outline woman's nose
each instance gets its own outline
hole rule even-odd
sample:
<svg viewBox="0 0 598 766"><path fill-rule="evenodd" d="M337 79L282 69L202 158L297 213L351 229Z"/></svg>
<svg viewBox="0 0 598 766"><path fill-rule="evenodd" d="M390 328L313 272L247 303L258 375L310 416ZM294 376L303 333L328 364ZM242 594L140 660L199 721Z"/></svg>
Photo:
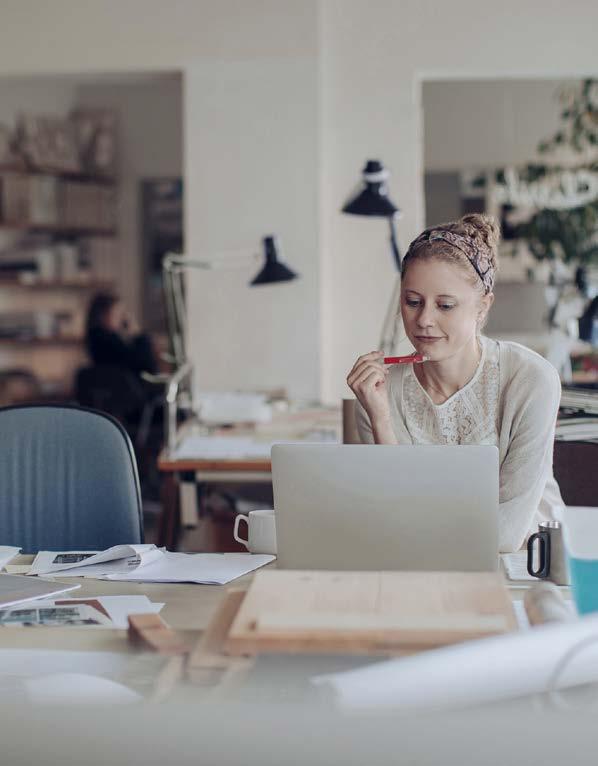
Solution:
<svg viewBox="0 0 598 766"><path fill-rule="evenodd" d="M423 328L433 326L434 322L433 310L427 308L423 308L419 314L417 318L417 325Z"/></svg>

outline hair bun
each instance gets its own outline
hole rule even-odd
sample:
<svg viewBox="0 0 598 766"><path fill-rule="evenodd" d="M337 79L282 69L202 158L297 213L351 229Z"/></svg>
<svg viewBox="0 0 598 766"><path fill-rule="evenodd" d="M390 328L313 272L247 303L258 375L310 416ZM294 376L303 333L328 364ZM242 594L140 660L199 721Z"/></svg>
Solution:
<svg viewBox="0 0 598 766"><path fill-rule="evenodd" d="M473 213L463 216L460 221L464 228L468 229L471 236L477 239L481 239L488 248L494 253L496 253L501 236L500 227L496 219L492 216L482 213Z"/></svg>

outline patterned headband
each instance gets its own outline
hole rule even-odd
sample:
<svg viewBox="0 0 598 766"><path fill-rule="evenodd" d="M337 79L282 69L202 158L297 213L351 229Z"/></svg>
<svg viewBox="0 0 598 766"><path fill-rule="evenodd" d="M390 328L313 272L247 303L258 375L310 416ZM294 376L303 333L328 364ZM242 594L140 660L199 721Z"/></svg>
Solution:
<svg viewBox="0 0 598 766"><path fill-rule="evenodd" d="M478 247L472 239L454 232L438 229L430 229L425 231L412 242L404 258L406 261L420 246L436 241L444 241L461 251L473 267L483 283L486 294L492 291L494 279L494 270L492 263L490 251Z"/></svg>

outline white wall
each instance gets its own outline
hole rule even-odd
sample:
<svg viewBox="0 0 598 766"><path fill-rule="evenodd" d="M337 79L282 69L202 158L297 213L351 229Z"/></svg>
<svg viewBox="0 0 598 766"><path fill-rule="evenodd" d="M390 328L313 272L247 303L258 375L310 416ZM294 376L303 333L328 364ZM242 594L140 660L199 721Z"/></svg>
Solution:
<svg viewBox="0 0 598 766"><path fill-rule="evenodd" d="M247 283L262 265L250 260L246 268L191 274L189 298L190 340L197 364L199 386L205 389L234 387L244 389L285 386L294 397L311 398L318 396L319 380L318 183L317 70L314 58L204 63L187 73L186 110L188 137L186 163L187 202L186 209L188 255L211 258L230 251L260 251L260 239L273 232L280 236L284 260L301 278L277 285L248 288Z"/></svg>
<svg viewBox="0 0 598 766"><path fill-rule="evenodd" d="M559 90L572 82L564 80L522 79L510 80L469 80L446 82L424 82L423 87L423 98L425 169L429 171L443 171L526 163L538 158L537 147L540 140L551 137L559 127L562 107L557 97Z"/></svg>
<svg viewBox="0 0 598 766"><path fill-rule="evenodd" d="M544 0L504 0L500 5L463 0L443 4L429 0L244 0L180 0L166 4L157 0L112 0L91 4L62 0L43 5L33 0L5 0L0 11L0 70L5 72L100 71L133 68L150 70L187 68L222 74L213 86L218 90L229 77L229 95L212 94L213 112L206 121L198 105L210 94L208 81L193 73L187 94L194 104L186 119L187 241L194 250L242 246L261 232L275 210L290 262L306 251L306 260L296 264L307 279L302 295L312 311L318 312L318 297L323 310L318 331L296 311L298 300L289 298L281 332L263 350L269 377L289 381L295 390L310 391L316 364L288 367L289 355L276 356L283 336L306 334L305 347L321 347L321 390L327 399L336 400L345 390L344 377L356 354L375 346L393 275L383 223L341 216L338 211L366 158L380 156L392 172L392 193L404 212L399 234L404 247L423 225L423 144L420 79L574 77L597 73L595 30L598 26L598 6L588 0L574 0L565 5ZM270 87L282 112L296 113L297 93L302 106L297 122L281 116L272 135L265 119L262 124L268 140L254 143L255 156L240 163L233 181L234 199L250 205L251 218L230 217L224 229L222 209L210 225L203 210L214 210L212 187L222 184L220 166L226 165L231 152L230 125L238 126L240 146L251 145L242 130L246 122L254 133L264 108L263 91ZM282 218L279 187L267 194L256 190L255 170L275 155L282 168L291 168L291 159L280 155L284 144L304 162L312 143L319 173L298 186L297 217L292 222ZM241 385L257 368L249 355L230 374L230 385ZM222 137L210 135L208 158L198 141L209 126L223 128ZM242 98L241 83L257 97L244 99L242 116L233 94L236 86ZM251 321L251 299L236 306L243 320ZM306 237L314 237L314 254L305 250ZM283 88L287 61L291 88ZM301 61L302 71L292 69L292 60ZM243 61L259 62L257 66L244 68Z"/></svg>
<svg viewBox="0 0 598 766"><path fill-rule="evenodd" d="M392 195L404 212L398 233L404 248L423 226L423 137L420 81L427 80L579 77L598 72L598 62L595 55L595 30L598 24L598 5L580 0L564 5L536 0L508 0L498 5L466 0L444 4L427 0L360 2L356 0L329 0L322 3L322 101L324 127L322 153L325 182L322 213L324 273L323 295L328 297L322 332L324 347L323 395L333 401L345 391L344 378L356 355L376 346L383 309L391 290L391 272L382 221L370 223L337 214L338 207L350 187L358 167L367 156L380 156L392 172Z"/></svg>
<svg viewBox="0 0 598 766"><path fill-rule="evenodd" d="M18 115L23 112L29 113L53 115L62 117L72 109L74 103L76 87L74 82L61 80L47 81L40 79L32 80L28 78L12 77L0 77L0 123L6 125L12 129L15 125Z"/></svg>
<svg viewBox="0 0 598 766"><path fill-rule="evenodd" d="M140 181L145 178L177 177L183 174L182 145L182 86L180 77L174 73L114 82L90 82L76 89L77 106L104 107L114 109L118 117L118 224L120 257L117 276L120 292L127 305L137 317L141 316L142 307L141 292L142 288L141 237L141 196Z"/></svg>

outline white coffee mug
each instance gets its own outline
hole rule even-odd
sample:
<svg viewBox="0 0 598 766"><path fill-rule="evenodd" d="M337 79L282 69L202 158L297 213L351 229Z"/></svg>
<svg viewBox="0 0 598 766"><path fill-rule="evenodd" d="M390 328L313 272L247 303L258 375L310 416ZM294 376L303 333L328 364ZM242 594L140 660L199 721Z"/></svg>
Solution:
<svg viewBox="0 0 598 766"><path fill-rule="evenodd" d="M270 509L266 510L258 510L250 511L248 515L238 514L235 519L233 534L235 540L243 544L251 553L270 554L276 554L277 550L276 538L275 517L274 510ZM247 539L243 538L239 535L239 526L241 521L245 521L248 527L248 535Z"/></svg>

